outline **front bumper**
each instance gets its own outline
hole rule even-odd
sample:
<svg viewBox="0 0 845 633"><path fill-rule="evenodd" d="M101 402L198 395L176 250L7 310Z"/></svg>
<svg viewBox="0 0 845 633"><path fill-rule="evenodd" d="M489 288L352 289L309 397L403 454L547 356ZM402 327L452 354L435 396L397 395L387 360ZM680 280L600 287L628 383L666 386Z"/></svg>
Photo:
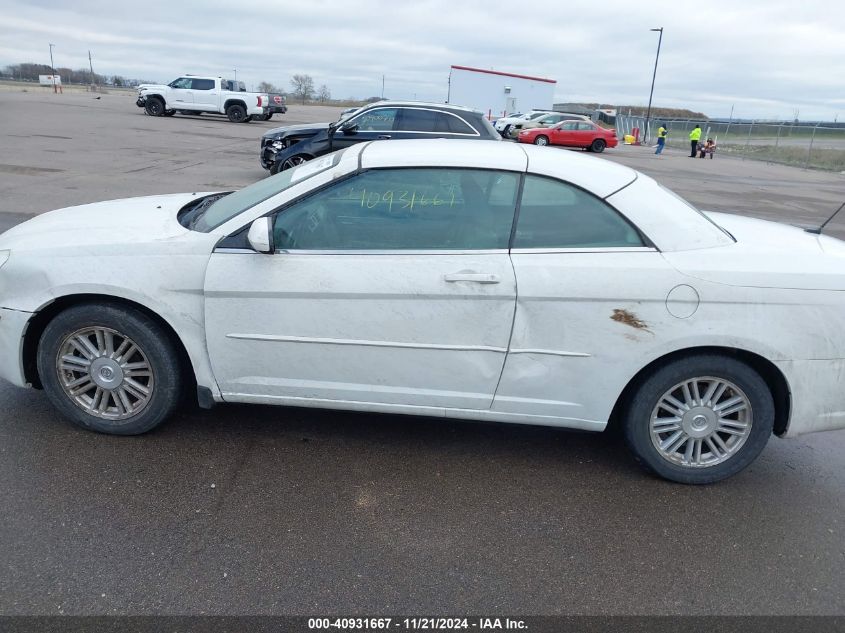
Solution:
<svg viewBox="0 0 845 633"><path fill-rule="evenodd" d="M0 308L0 378L22 387L31 386L27 383L24 373L22 361L23 357L23 340L29 321L34 315L29 312Z"/></svg>
<svg viewBox="0 0 845 633"><path fill-rule="evenodd" d="M277 154L285 149L284 145L281 141L274 139L267 139L261 138L260 162L263 168L269 170L275 162L276 156Z"/></svg>

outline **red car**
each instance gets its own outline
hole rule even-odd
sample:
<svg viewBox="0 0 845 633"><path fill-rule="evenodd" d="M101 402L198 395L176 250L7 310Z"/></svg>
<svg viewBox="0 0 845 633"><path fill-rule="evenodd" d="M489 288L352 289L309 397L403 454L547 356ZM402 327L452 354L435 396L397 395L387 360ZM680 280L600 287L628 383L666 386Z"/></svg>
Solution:
<svg viewBox="0 0 845 633"><path fill-rule="evenodd" d="M518 141L524 143L531 143L537 145L556 145L586 148L591 151L602 152L607 147L616 147L618 143L615 130L602 128L591 122L579 120L565 120L550 128L533 128L521 131L518 136Z"/></svg>

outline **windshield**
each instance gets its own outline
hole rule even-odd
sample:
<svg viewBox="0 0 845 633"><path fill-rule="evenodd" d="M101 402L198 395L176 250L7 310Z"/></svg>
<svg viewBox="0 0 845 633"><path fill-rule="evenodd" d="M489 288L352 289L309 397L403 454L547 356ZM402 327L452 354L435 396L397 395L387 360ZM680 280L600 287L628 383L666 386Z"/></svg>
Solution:
<svg viewBox="0 0 845 633"><path fill-rule="evenodd" d="M274 196L295 184L337 165L344 151L340 151L305 163L293 168L284 170L273 176L268 177L243 189L219 198L200 212L192 221L192 227L196 230L202 232L209 232L250 208Z"/></svg>

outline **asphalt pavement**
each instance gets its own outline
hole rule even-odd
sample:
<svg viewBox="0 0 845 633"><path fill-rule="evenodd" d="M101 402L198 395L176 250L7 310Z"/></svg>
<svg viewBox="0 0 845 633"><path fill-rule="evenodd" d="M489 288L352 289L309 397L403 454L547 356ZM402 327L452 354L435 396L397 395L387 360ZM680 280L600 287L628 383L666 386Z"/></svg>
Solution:
<svg viewBox="0 0 845 633"><path fill-rule="evenodd" d="M753 466L728 481L705 487L687 487L659 480L639 468L616 435L424 418L253 406L220 406L208 412L189 408L152 433L132 439L86 433L61 420L42 393L1 384L0 403L0 614L498 614L845 614L845 431L782 440L774 437ZM51 95L0 93L0 106L17 125L0 129L0 144L9 149L0 160L0 231L38 212L66 204L148 193L243 186L264 176L257 162L258 135L278 122L235 125L214 117L146 118L127 95L72 95L63 101ZM842 192L842 176L730 160L690 161L677 154L654 160L648 148L621 148L606 157L637 167L723 211L734 198L741 212L789 220L820 218ZM335 111L293 108L286 122L334 118Z"/></svg>

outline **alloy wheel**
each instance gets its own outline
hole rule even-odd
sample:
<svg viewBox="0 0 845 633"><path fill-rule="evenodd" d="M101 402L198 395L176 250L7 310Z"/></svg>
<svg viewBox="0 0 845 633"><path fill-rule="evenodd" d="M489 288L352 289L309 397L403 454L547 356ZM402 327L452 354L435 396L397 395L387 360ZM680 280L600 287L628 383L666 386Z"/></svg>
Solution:
<svg viewBox="0 0 845 633"><path fill-rule="evenodd" d="M60 384L66 396L79 407L92 416L108 420L124 420L136 415L150 403L155 387L154 371L144 351L130 338L114 329L96 326L77 330L63 339L56 358L56 369Z"/></svg>
<svg viewBox="0 0 845 633"><path fill-rule="evenodd" d="M653 410L649 427L652 444L663 459L675 464L689 468L709 467L725 462L739 451L750 435L753 421L753 414L750 399L737 385L726 379L709 376L703 376L690 379L677 384L664 393Z"/></svg>

